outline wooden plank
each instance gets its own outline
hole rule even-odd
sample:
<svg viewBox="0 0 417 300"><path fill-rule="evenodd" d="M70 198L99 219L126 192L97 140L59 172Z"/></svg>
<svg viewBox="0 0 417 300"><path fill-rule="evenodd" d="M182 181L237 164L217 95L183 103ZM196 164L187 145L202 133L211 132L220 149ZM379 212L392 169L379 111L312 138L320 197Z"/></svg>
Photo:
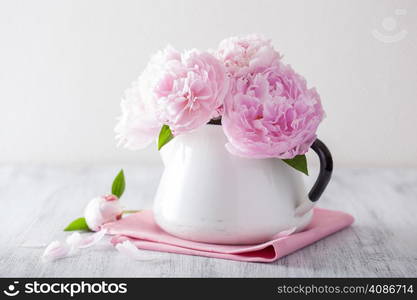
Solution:
<svg viewBox="0 0 417 300"><path fill-rule="evenodd" d="M94 196L109 192L112 178L119 171L117 166L65 167L25 166L2 165L0 169L0 217L2 228L0 235L0 277L15 276L22 277L53 276L70 277L76 276L108 277L124 276L131 277L175 277L179 276L204 277L337 277L349 276L406 277L417 276L417 169L337 169L330 185L319 205L323 207L346 211L355 216L356 222L352 227L327 238L271 264L248 263L181 255L143 251L145 261L133 261L119 254L107 242L94 249L88 249L72 257L52 263L42 263L39 258L44 248L26 248L21 246L48 243L55 239L64 239L68 234L61 231L69 221L81 215L86 202ZM122 200L129 209L150 208L161 171L161 166L128 166L124 167L127 180L127 188Z"/></svg>

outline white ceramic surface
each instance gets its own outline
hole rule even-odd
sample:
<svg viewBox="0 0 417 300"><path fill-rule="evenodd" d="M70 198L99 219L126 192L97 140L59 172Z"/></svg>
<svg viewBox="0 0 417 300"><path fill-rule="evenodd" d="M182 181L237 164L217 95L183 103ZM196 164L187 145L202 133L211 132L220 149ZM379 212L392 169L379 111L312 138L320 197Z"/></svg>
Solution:
<svg viewBox="0 0 417 300"><path fill-rule="evenodd" d="M162 148L161 153L165 168L154 200L154 212L157 223L166 231L181 238L210 243L237 244L249 244L263 242L283 231L291 231L300 230L308 224L312 215L311 206L300 173L278 159L246 159L229 154L225 148L226 139L221 126L207 125L193 133L176 137ZM301 213L295 210L303 206Z"/></svg>

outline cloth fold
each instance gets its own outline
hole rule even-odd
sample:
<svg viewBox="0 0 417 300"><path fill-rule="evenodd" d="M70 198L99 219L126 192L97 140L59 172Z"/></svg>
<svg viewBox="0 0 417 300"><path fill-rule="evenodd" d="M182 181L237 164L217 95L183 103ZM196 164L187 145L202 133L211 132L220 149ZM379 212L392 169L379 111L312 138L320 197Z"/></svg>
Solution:
<svg viewBox="0 0 417 300"><path fill-rule="evenodd" d="M240 261L259 262L272 262L280 258L296 251L317 241L342 229L351 225L354 220L352 216L347 213L319 208L314 208L313 218L311 223L304 231L290 235L277 238L260 244L252 245L226 245L210 244L185 240L171 235L162 230L155 222L153 216L152 211L147 210L130 215L115 222L106 224L102 227L106 229L110 235L114 235L111 241L114 244L129 240L139 249L149 250L191 255L195 255Z"/></svg>

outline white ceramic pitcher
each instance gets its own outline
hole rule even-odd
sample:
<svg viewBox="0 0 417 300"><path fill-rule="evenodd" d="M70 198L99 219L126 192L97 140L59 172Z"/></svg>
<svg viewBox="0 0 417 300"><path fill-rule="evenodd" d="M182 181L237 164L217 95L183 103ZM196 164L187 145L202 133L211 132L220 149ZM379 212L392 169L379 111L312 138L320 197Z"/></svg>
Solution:
<svg viewBox="0 0 417 300"><path fill-rule="evenodd" d="M232 244L250 244L263 242L284 231L299 231L306 227L311 220L313 203L318 199L329 181L332 169L331 155L323 144L317 139L312 147L319 155L321 163L321 170L319 178L308 196L301 178L302 174L278 159L246 159L230 154L225 147L227 140L220 125L206 125L193 133L177 136L160 150L165 168L154 200L154 214L157 224L166 231L174 235L185 239L209 243Z"/></svg>

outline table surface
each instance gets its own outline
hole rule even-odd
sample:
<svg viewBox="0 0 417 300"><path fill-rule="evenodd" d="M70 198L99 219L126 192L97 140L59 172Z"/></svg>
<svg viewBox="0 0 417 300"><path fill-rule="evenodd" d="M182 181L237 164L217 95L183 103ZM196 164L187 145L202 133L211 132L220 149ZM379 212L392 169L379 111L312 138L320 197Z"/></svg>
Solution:
<svg viewBox="0 0 417 300"><path fill-rule="evenodd" d="M107 242L91 249L86 249L74 256L50 263L43 263L40 259L44 245L55 239L64 239L68 234L61 231L73 219L80 216L87 201L93 197L107 192L118 169L115 165L83 167L18 166L2 165L0 169L1 208L0 213L0 277L353 277L358 276L371 277L417 277L417 169L336 169L331 183L320 201L319 206L344 211L353 215L356 220L352 226L272 263L248 263L202 257L143 251L143 260L133 260L120 254ZM128 209L150 208L162 169L159 165L136 166L126 165L125 169L127 188L122 200Z"/></svg>

